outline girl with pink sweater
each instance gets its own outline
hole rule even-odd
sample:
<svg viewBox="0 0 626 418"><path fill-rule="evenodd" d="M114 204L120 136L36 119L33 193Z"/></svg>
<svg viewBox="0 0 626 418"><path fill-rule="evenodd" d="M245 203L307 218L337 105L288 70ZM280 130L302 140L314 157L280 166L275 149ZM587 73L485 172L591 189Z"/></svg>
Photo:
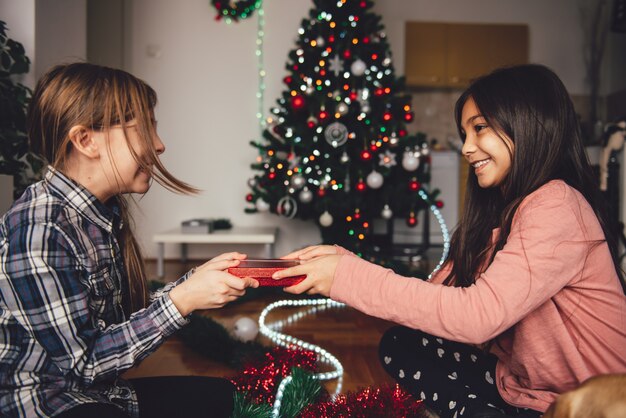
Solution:
<svg viewBox="0 0 626 418"><path fill-rule="evenodd" d="M323 294L369 314L402 324L387 331L380 344L381 364L399 383L443 417L494 417L498 416L539 417L559 394L574 388L593 375L626 372L626 302L622 272L617 261L616 244L603 208L603 201L583 147L577 116L565 87L552 71L540 65L526 65L498 70L473 82L456 102L455 119L464 144L461 152L470 165L464 212L452 238L450 255L443 268L429 281L403 277L336 246L312 246L285 256L302 260L302 264L276 273L274 279L304 274L308 277L297 285L284 289L289 293Z"/></svg>

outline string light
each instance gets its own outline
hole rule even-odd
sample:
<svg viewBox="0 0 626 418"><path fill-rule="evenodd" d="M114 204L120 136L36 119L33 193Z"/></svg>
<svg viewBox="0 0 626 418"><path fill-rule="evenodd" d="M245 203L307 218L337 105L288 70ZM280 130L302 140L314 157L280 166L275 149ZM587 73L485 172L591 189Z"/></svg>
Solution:
<svg viewBox="0 0 626 418"><path fill-rule="evenodd" d="M266 74L264 66L264 59L263 55L264 45L264 28L265 24L263 2L259 0L258 5L257 36L257 40L256 42L257 46L256 53L257 57L258 75L257 107L257 112L256 116L259 123L260 134L263 138L263 132L266 126L263 116L264 97L265 87L265 78Z"/></svg>

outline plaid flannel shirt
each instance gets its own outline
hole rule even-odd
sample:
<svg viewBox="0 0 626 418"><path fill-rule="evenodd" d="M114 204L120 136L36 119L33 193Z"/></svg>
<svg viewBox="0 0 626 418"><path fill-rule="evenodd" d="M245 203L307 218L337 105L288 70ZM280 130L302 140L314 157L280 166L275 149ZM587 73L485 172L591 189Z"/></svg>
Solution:
<svg viewBox="0 0 626 418"><path fill-rule="evenodd" d="M124 371L135 365L158 347L164 340L187 322L180 314L169 297L168 290L188 277L189 273L152 295L150 305L126 318L122 308L122 296L126 289L126 275L116 234L122 224L115 208L101 203L87 190L50 167L44 179L30 187L0 220L0 416L7 418L20 417L50 417L83 403L102 402L115 404L134 417L139 417L136 395L131 385L118 377Z"/></svg>

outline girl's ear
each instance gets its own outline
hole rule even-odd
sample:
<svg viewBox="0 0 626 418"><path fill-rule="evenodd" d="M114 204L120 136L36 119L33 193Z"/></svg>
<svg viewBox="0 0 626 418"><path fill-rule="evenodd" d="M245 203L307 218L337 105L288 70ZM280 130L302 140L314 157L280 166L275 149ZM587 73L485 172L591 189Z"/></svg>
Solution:
<svg viewBox="0 0 626 418"><path fill-rule="evenodd" d="M69 137L74 149L85 157L92 159L96 159L100 157L100 153L98 145L94 137L94 131L87 128L81 125L71 127L69 134Z"/></svg>

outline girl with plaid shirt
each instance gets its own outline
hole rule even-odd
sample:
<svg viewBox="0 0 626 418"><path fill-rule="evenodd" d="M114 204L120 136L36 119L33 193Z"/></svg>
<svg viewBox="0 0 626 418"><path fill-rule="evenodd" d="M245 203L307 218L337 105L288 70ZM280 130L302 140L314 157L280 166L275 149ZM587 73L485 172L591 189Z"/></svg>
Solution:
<svg viewBox="0 0 626 418"><path fill-rule="evenodd" d="M243 295L246 288L259 286L255 280L232 277L225 270L238 264L245 254L231 253L220 255L149 296L147 289L142 257L131 227L131 221L124 194L148 192L152 178L168 189L181 193L196 193L196 189L176 178L165 169L158 156L166 149L157 133L154 113L156 94L146 83L123 71L84 63L74 63L53 68L38 81L29 109L28 130L31 147L51 162L45 178L27 189L0 221L0 415L4 417L105 417L110 418L183 416L187 417L230 416L234 386L228 380L204 377L164 377L124 380L119 376L156 350L165 339L187 323L186 316L195 310L219 308Z"/></svg>

